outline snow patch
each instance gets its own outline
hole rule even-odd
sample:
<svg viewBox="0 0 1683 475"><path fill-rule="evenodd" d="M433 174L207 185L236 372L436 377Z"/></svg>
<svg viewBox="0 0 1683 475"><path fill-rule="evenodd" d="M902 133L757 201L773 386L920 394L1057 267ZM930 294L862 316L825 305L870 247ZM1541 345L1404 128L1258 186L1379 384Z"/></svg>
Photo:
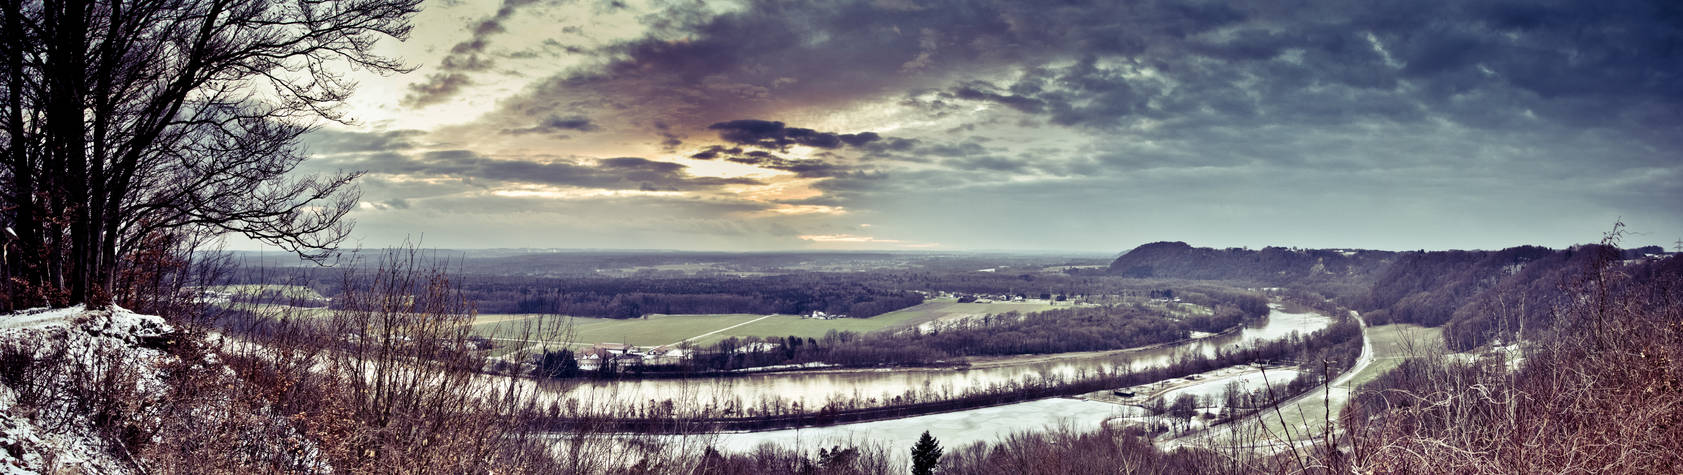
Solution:
<svg viewBox="0 0 1683 475"><path fill-rule="evenodd" d="M142 315L114 306L108 310L89 310L81 306L56 309L31 309L0 317L0 347L6 348L8 354L26 356L32 364L40 364L45 358L63 362L68 367L91 368L111 367L135 369L135 393L144 399L160 397L166 389L157 366L166 356L156 348L174 329L157 316ZM86 414L79 414L66 402L51 397L30 407L22 407L18 390L0 382L0 475L39 473L126 474L133 472L121 453L123 449L99 436ZM51 371L39 376L48 396L60 391L71 383L64 371Z"/></svg>

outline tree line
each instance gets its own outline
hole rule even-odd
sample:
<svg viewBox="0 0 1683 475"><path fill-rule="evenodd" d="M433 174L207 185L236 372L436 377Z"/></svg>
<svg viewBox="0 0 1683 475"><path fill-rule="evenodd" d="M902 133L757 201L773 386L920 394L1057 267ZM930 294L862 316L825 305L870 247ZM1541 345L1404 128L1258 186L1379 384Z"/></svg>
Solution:
<svg viewBox="0 0 1683 475"><path fill-rule="evenodd" d="M822 337L730 337L699 348L683 363L658 365L629 362L624 372L599 371L592 376L658 376L711 374L754 368L815 363L835 366L854 367L943 365L967 356L998 356L1126 349L1186 339L1192 331L1219 332L1265 317L1270 309L1261 297L1244 292L1220 294L1224 300L1210 302L1214 307L1211 314L1180 318L1161 309L1138 304L1058 308L1027 314L1016 312L992 314L954 322L933 322L924 327L864 333L831 330ZM581 372L566 372L570 375L583 376Z"/></svg>

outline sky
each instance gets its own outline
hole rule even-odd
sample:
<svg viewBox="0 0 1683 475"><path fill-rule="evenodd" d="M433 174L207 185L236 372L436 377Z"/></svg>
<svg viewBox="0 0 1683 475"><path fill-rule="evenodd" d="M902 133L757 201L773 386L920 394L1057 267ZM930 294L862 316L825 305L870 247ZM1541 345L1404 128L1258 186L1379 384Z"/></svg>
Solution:
<svg viewBox="0 0 1683 475"><path fill-rule="evenodd" d="M1321 1L1185 2L1180 1L930 2L908 0L692 2L642 1L448 0L425 3L409 39L384 41L377 49L416 68L405 74L348 73L360 86L344 109L354 123L325 123L302 141L310 156L297 173L364 170L352 246L390 246L408 239L443 248L608 248L748 251L830 249L1122 251L1142 243L1172 239L1207 246L1409 249L1494 249L1529 243L1557 247L1597 240L1619 220L1630 226L1626 245L1674 244L1683 226L1683 4L1670 1Z"/></svg>

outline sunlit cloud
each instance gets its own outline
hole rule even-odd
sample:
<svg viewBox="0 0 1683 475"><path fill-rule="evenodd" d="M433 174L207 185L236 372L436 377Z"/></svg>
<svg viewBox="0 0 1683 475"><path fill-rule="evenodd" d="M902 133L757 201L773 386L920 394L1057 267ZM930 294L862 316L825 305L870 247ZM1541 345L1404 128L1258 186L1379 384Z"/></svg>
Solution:
<svg viewBox="0 0 1683 475"><path fill-rule="evenodd" d="M914 242L892 239L883 239L870 236L851 234L823 234L819 235L802 235L798 237L802 240L822 244L865 245L886 245L890 247L907 248L931 248L940 247L940 243L924 242Z"/></svg>
<svg viewBox="0 0 1683 475"><path fill-rule="evenodd" d="M526 188L524 189L511 189L493 190L488 193L494 196L517 198L577 199L603 198L608 197L637 197L641 196L660 197L682 197L688 193L675 191L623 190L589 189L562 189Z"/></svg>
<svg viewBox="0 0 1683 475"><path fill-rule="evenodd" d="M838 206L812 205L800 205L778 204L775 207L767 210L772 213L786 215L808 215L812 214L829 215L840 215L848 213L845 208Z"/></svg>

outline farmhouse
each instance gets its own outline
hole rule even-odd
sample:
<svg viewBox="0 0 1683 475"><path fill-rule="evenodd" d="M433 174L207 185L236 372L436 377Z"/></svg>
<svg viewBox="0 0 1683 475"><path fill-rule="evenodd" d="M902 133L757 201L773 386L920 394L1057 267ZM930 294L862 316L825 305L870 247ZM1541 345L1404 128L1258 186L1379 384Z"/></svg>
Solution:
<svg viewBox="0 0 1683 475"><path fill-rule="evenodd" d="M663 346L651 349L643 354L643 361L648 364L674 364L681 363L688 354L686 350L678 348L671 348Z"/></svg>

